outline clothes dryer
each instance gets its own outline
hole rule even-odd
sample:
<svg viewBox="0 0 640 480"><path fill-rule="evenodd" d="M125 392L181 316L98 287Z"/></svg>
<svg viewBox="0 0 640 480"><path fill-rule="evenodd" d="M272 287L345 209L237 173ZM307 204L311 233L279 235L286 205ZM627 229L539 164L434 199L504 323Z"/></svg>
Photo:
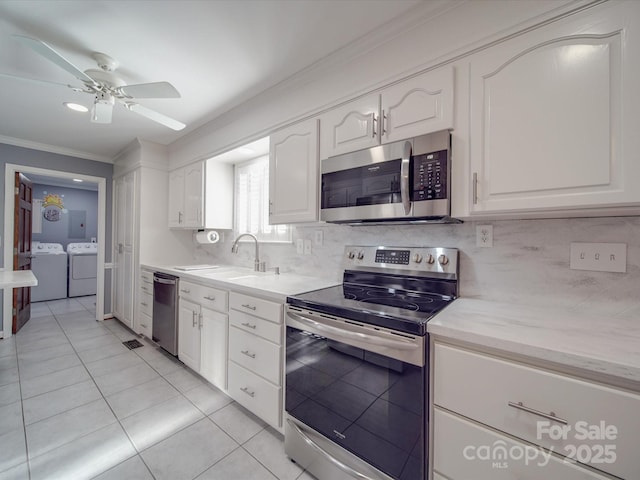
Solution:
<svg viewBox="0 0 640 480"><path fill-rule="evenodd" d="M58 299L67 297L67 254L61 244L57 243L47 243L34 241L32 244L32 254L31 269L38 281L38 285L31 288L31 302L37 302Z"/></svg>
<svg viewBox="0 0 640 480"><path fill-rule="evenodd" d="M68 262L68 296L73 297L91 295L95 295L97 290L97 243L69 243L67 246Z"/></svg>

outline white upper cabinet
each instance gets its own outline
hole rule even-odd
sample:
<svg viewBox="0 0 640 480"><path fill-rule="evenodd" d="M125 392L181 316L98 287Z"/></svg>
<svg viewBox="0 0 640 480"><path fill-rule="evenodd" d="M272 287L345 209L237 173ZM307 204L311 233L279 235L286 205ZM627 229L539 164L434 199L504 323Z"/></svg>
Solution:
<svg viewBox="0 0 640 480"><path fill-rule="evenodd" d="M383 143L387 143L453 127L453 67L449 66L415 76L386 88L379 92L361 98L325 113L321 118L320 157L324 158L367 148Z"/></svg>
<svg viewBox="0 0 640 480"><path fill-rule="evenodd" d="M270 138L269 183L269 224L283 224L299 222L309 222L318 220L318 172L319 168L318 139L318 119L311 119L284 129L273 134Z"/></svg>
<svg viewBox="0 0 640 480"><path fill-rule="evenodd" d="M577 15L507 41L473 57L470 64L471 111L470 123L471 213L499 213L627 206L640 202L640 191L635 184L640 176L640 163L636 161L638 149L637 120L632 113L640 107L638 99L640 44L638 7L631 2L607 9L598 9Z"/></svg>
<svg viewBox="0 0 640 480"><path fill-rule="evenodd" d="M453 128L453 88L454 80L452 67L445 67L409 79L384 90L381 95L382 143L386 143L414 137L427 133Z"/></svg>
<svg viewBox="0 0 640 480"><path fill-rule="evenodd" d="M320 157L324 159L328 157L359 150L378 145L379 137L377 128L378 124L380 107L380 96L376 93L359 99L325 113L320 120Z"/></svg>
<svg viewBox="0 0 640 480"><path fill-rule="evenodd" d="M222 229L231 229L233 214L233 165L208 160L197 162L170 172L169 179L169 201L168 222L170 228L203 229L213 228Z"/></svg>

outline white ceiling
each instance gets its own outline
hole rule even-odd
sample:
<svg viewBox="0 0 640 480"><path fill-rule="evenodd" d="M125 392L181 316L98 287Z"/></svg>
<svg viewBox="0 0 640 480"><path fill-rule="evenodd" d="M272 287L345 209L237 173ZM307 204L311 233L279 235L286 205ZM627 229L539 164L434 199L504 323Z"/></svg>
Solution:
<svg viewBox="0 0 640 480"><path fill-rule="evenodd" d="M78 86L83 86L73 76L16 40L12 34L31 36L48 44L81 70L97 67L90 55L94 52L106 53L119 62L117 73L129 84L168 81L181 93L181 99L138 100L140 104L188 124L184 130L176 132L116 105L111 125L90 123L89 115L67 110L61 103L70 101L92 106L93 96L61 86L17 80L0 76L0 141L109 162L135 138L169 144L226 111L348 45L427 0L200 0L194 1L78 0L0 0L0 73Z"/></svg>

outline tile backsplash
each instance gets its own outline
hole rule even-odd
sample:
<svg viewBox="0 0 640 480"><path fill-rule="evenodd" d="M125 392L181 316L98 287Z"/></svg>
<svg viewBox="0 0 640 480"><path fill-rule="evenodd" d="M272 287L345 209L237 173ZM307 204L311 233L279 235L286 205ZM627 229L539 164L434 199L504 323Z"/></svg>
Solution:
<svg viewBox="0 0 640 480"><path fill-rule="evenodd" d="M577 309L594 314L640 317L640 217L604 217L596 218L484 221L480 224L493 224L493 248L476 248L476 222L468 222L456 225L388 226L355 227L338 225L296 226L293 235L294 244L260 244L261 260L265 260L268 267L279 266L281 271L340 280L343 267L341 263L344 246L352 244L373 245L454 247L460 250L460 296L528 305L545 305ZM627 273L612 273L569 270L570 242L607 242L627 244ZM230 253L234 237L231 232L225 232L221 241L213 245L196 245L193 259L197 263L221 263L253 267L254 244L241 245L237 255ZM310 240L313 246L311 255L296 254L295 240L299 238ZM313 243L317 230L323 231L323 244L319 246Z"/></svg>

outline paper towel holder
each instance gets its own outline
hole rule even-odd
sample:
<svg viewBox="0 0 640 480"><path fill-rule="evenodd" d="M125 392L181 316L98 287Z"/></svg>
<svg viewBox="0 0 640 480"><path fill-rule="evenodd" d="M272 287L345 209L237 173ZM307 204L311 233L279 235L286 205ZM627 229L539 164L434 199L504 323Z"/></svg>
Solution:
<svg viewBox="0 0 640 480"><path fill-rule="evenodd" d="M194 241L199 244L214 244L218 242L221 238L220 234L215 230L198 230L194 232Z"/></svg>

